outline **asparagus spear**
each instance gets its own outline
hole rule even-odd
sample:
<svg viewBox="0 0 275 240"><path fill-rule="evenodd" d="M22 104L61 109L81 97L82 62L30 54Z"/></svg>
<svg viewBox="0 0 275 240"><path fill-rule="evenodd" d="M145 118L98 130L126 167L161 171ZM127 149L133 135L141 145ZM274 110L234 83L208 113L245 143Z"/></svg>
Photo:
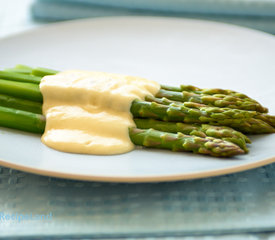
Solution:
<svg viewBox="0 0 275 240"><path fill-rule="evenodd" d="M16 109L3 107L0 106L0 125L4 127L12 128L35 133L42 133L44 132L45 124L45 119L43 115L33 113Z"/></svg>
<svg viewBox="0 0 275 240"><path fill-rule="evenodd" d="M20 64L18 64L13 68L6 69L3 71L15 72L17 73L30 74L32 73L32 68L28 66Z"/></svg>
<svg viewBox="0 0 275 240"><path fill-rule="evenodd" d="M230 90L221 89L215 88L217 89L202 89L194 86L188 85L182 85L179 87L169 86L165 85L161 85L161 89L170 91L179 92L185 91L200 94L213 95L217 94L230 95L234 96L237 98L250 100L256 103L258 102L253 99L249 98L247 95ZM59 71L47 68L43 68L39 67L33 68L25 65L19 64L15 66L13 70L14 72L18 71L19 74L21 70L23 73L28 73L30 74L38 77L42 77L46 75L52 75L58 73ZM41 79L35 78L40 81ZM19 81L18 79L17 77L17 81Z"/></svg>
<svg viewBox="0 0 275 240"><path fill-rule="evenodd" d="M22 82L13 81L5 80L0 79L0 94L4 94L9 95L15 97L21 98L34 101L42 102L43 98L39 88L39 85L37 84Z"/></svg>
<svg viewBox="0 0 275 240"><path fill-rule="evenodd" d="M216 139L211 137L202 138L195 136L190 136L182 134L176 134L168 133L157 131L151 129L145 130L134 128L129 128L129 135L131 140L134 144L149 147L155 147L159 148L170 149L174 151L189 151L202 154L207 154L212 156L221 157L228 157L244 153L244 152L241 148L234 144L220 139ZM17 129L29 132L38 133L43 133L45 126L45 119L43 115L28 112L14 109L10 108L0 107L0 125L6 127Z"/></svg>
<svg viewBox="0 0 275 240"><path fill-rule="evenodd" d="M165 97L166 98L175 101L186 102L193 102L206 104L211 106L222 107L227 107L235 109L250 110L261 112L268 112L268 109L263 107L256 101L252 99L241 93L236 92L231 90L217 89L201 89L193 86L187 85L181 85L181 87L173 87L169 86L161 85L161 89L156 95L156 97L161 98ZM43 76L48 75L55 75L59 71L46 68L36 67L38 68L32 68L28 66L22 65L16 65L14 69L15 74L9 73L13 71L0 71L0 79L1 77L1 72L6 78L4 79L9 79L17 81L33 81L32 79L34 76L36 84L40 82ZM27 74L21 74L17 72L17 70L22 71L27 71L23 73L29 73L29 76L23 76Z"/></svg>
<svg viewBox="0 0 275 240"><path fill-rule="evenodd" d="M247 149L245 145L245 141L243 139L243 135L237 132L233 130L231 131L221 127L208 126L206 125L199 127L199 125L194 125L178 123L165 123L165 127L159 128L161 122L152 120L142 119L135 119L137 127L144 128L149 128L153 127L156 129L161 130L167 132L174 132L181 131L186 134L197 135L197 136L206 137L206 135L214 137L218 137L223 136L225 140L233 142L238 145L247 152ZM9 107L41 114L42 110L42 104L40 103L12 97L0 94L0 105L5 107ZM178 128L178 131L173 130ZM147 125L145 124L147 120ZM3 125L6 126L8 125Z"/></svg>
<svg viewBox="0 0 275 240"><path fill-rule="evenodd" d="M33 68L29 66L20 64L17 64L14 68L14 69L25 70L30 72L30 74Z"/></svg>
<svg viewBox="0 0 275 240"><path fill-rule="evenodd" d="M158 119L166 121L176 121L190 123L207 123L215 125L223 125L232 127L247 133L267 133L274 132L274 129L267 123L265 123L257 113L252 111L245 111L241 110L210 107L210 108L203 105L189 102L181 103L182 106L177 106L172 102L165 99L159 99L160 103L169 104L169 106L158 105L140 101L141 102L135 101L132 105L131 110L135 117L146 117ZM4 80L0 80L0 93L30 100L42 102L42 96L39 89L39 86L36 84L20 82ZM143 109L142 111L146 110L141 116L138 109ZM257 119L254 118L257 114Z"/></svg>
<svg viewBox="0 0 275 240"><path fill-rule="evenodd" d="M212 106L221 107L227 107L236 109L249 110L261 112L267 112L267 109L262 106L258 103L247 98L243 98L243 99L235 96L222 94L206 95L208 94L198 94L193 92L183 91L179 92L175 91L170 91L162 89L160 89L160 90L156 95L156 97L161 98L165 97L165 98L176 101L183 102L193 102L200 103Z"/></svg>
<svg viewBox="0 0 275 240"><path fill-rule="evenodd" d="M23 82L28 82L35 83L39 84L42 78L43 77L47 75L53 75L58 73L58 71L51 69L39 67L33 68L23 65L17 65L13 68L8 68L2 71L0 71L0 78L8 80L11 80Z"/></svg>
<svg viewBox="0 0 275 240"><path fill-rule="evenodd" d="M210 137L202 138L201 137L185 135L181 133L177 133L177 134L158 131L153 129L147 129L129 128L129 135L131 140L135 145L139 145L147 147L165 149L169 149L173 151L187 151L201 154L205 154L217 157L228 157L244 153L244 151L236 145L230 142L224 141L223 140Z"/></svg>
<svg viewBox="0 0 275 240"><path fill-rule="evenodd" d="M22 74L27 74L35 76L40 77L39 79L41 80L41 76L42 77L46 75L52 75L57 73L59 72L51 69L50 69L38 67L36 68L32 68L28 66L19 64L12 68L8 68L3 71L6 72L10 72ZM38 79L37 77L36 79ZM18 79L17 81L19 81Z"/></svg>
<svg viewBox="0 0 275 240"><path fill-rule="evenodd" d="M165 90L172 91L180 92L183 91L193 92L199 94L205 94L210 95L221 94L234 96L243 99L249 99L252 101L257 102L257 101L253 99L242 93L241 93L231 90L216 88L209 88L205 89L199 88L195 86L189 85L181 85L180 87L176 87L164 85L161 85L161 88Z"/></svg>
<svg viewBox="0 0 275 240"><path fill-rule="evenodd" d="M135 123L138 128L143 129L147 129L151 128L157 130L165 132L176 133L180 132L184 134L196 136L205 138L206 137L210 137L219 138L226 141L232 142L236 144L246 152L248 152L246 145L246 143L251 143L250 139L246 136L240 132L228 127L220 126L213 126L206 124L188 124L179 122L175 123L169 122L165 122L152 119L146 119L134 118Z"/></svg>
<svg viewBox="0 0 275 240"><path fill-rule="evenodd" d="M160 98L158 98L150 96L146 96L146 100L151 102L155 102L160 104L169 105L175 105L188 107L192 108L201 109L207 107L208 107L208 105L192 102L183 102L185 103L180 102L176 102L165 98L166 97ZM270 126L275 127L275 116L269 115L264 113L260 113L255 111L239 111L239 113L245 113L246 115L246 117L251 117L262 120L263 121L270 125ZM214 112L220 113L226 111L224 110L228 110L228 108L217 108L213 107L212 110Z"/></svg>
<svg viewBox="0 0 275 240"><path fill-rule="evenodd" d="M16 73L23 74L31 74L31 70L20 69L14 68L7 68L3 71L8 72Z"/></svg>
<svg viewBox="0 0 275 240"><path fill-rule="evenodd" d="M246 133L274 133L275 129L267 123L260 119L254 118L257 114L257 112L247 111L235 109L225 108L209 107L203 105L192 103L182 103L181 105L174 103L167 105L160 104L155 102L150 102L144 101L136 100L132 102L130 110L134 117L139 118L150 118L157 119L165 121L180 122L191 123L207 123L212 125L227 126L231 127L239 131ZM198 108L194 108L195 105Z"/></svg>
<svg viewBox="0 0 275 240"><path fill-rule="evenodd" d="M275 116L266 114L267 113L261 113L253 111L242 111L245 112L256 119L259 119L265 122L270 125L270 126L275 127ZM192 102L185 102L184 105L188 107L192 107L196 108L207 107L206 105L194 103ZM164 103L165 101L168 105L168 100L165 100L164 98ZM220 110L224 110L227 108L220 108Z"/></svg>
<svg viewBox="0 0 275 240"><path fill-rule="evenodd" d="M42 105L40 102L36 102L19 98L14 97L2 94L0 94L0 106L17 109L35 113L40 114L42 114Z"/></svg>
<svg viewBox="0 0 275 240"><path fill-rule="evenodd" d="M5 71L0 71L0 79L9 80L17 81L19 82L23 82L39 84L41 80L41 78L36 76L25 74L15 72Z"/></svg>
<svg viewBox="0 0 275 240"><path fill-rule="evenodd" d="M147 96L146 99L148 101L155 102L161 104L172 106L176 106L184 108L183 109L187 107L188 108L200 110L202 111L201 113L205 112L205 111L211 113L214 118L224 119L225 118L245 118L254 117L262 114L255 111L248 111L244 110L227 108L213 107L203 104L192 102L175 102L165 98L158 98L151 96ZM202 116L207 116L206 112L205 114Z"/></svg>
<svg viewBox="0 0 275 240"><path fill-rule="evenodd" d="M38 68L33 68L31 74L35 76L42 77L46 76L47 75L53 75L58 73L58 71L46 68L36 67Z"/></svg>
<svg viewBox="0 0 275 240"><path fill-rule="evenodd" d="M244 94L236 92L231 90L217 89L202 89L189 85L181 85L181 87L175 87L171 86L161 85L161 90L157 93L156 97L160 98L164 97L175 101L186 102L193 102L206 104L211 106L222 107L227 107L235 109L249 110L256 111L264 113L268 112L268 109L262 106L256 101L250 98ZM43 76L48 75L55 75L59 71L46 68L36 67L38 68L32 68L28 66L24 65L16 65L14 69L10 69L5 71L0 71L0 78L8 80L22 81L25 82L40 83ZM21 75L19 71L23 71ZM29 72L28 76L25 75Z"/></svg>

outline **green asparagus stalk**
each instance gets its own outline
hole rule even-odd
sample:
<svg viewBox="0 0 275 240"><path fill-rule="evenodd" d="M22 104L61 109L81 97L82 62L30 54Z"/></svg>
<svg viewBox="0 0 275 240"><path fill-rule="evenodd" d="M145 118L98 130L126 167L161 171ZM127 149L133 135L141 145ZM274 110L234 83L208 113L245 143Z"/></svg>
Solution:
<svg viewBox="0 0 275 240"><path fill-rule="evenodd" d="M39 84L41 80L41 77L39 77L31 75L14 72L8 71L0 71L0 79L9 80L11 80L21 82L25 82L30 83Z"/></svg>
<svg viewBox="0 0 275 240"><path fill-rule="evenodd" d="M244 118L255 117L262 114L255 111L249 111L237 109L224 108L216 107L212 107L204 104L192 102L175 102L165 98L158 98L151 96L146 96L146 101L156 102L157 103L165 105L176 106L184 108L190 108L205 111L206 108L208 112L211 112L213 117L221 119L228 118ZM207 114L203 114L204 117Z"/></svg>
<svg viewBox="0 0 275 240"><path fill-rule="evenodd" d="M257 116L257 112L234 109L227 108L207 107L208 106L199 107L200 104L191 103L183 103L180 105L173 103L169 105L165 105L154 102L150 102L144 101L136 100L132 102L130 110L134 117L139 118L151 118L166 121L176 122L193 123L206 123L212 125L224 126L228 126L233 128L244 133L251 133L249 134L258 133L274 133L275 129L267 123L260 119L255 118L253 117ZM190 107L190 104L192 104L193 107ZM199 106L195 109L194 106Z"/></svg>
<svg viewBox="0 0 275 240"><path fill-rule="evenodd" d="M201 103L212 106L221 107L227 107L235 109L249 110L261 112L268 112L268 109L263 107L256 101L250 98L245 95L231 90L217 89L201 89L193 86L185 85L181 85L181 87L174 87L162 85L160 91L156 95L156 97L161 98L165 97L166 98L174 101L187 102L192 102ZM32 68L28 66L22 65L18 65L12 70L0 71L0 79L2 73L4 79L19 81L32 81L33 76L38 84L45 75L55 75L59 71L46 68L36 67L38 68ZM22 75L21 73L15 71L24 71ZM27 74L25 73L29 73L29 76L23 76ZM9 73L11 72L16 74Z"/></svg>
<svg viewBox="0 0 275 240"><path fill-rule="evenodd" d="M211 126L206 124L202 125L191 124L175 123L164 122L158 121L151 119L134 119L138 128L152 128L166 132L181 132L185 134L193 135L203 137L210 136L223 139L234 143L238 145L246 152L248 151L246 147L246 141L249 142L249 139L244 135L232 129L224 127ZM35 113L42 114L42 104L40 103L22 99L0 94L0 106L22 110Z"/></svg>
<svg viewBox="0 0 275 240"><path fill-rule="evenodd" d="M0 71L0 78L8 80L11 80L23 82L30 82L39 84L42 78L43 77L47 75L53 75L58 73L58 71L52 69L44 68L40 67L32 68L28 66L18 64L20 65L17 65L13 68L8 68L2 71ZM25 75L30 75L28 76Z"/></svg>
<svg viewBox="0 0 275 240"><path fill-rule="evenodd" d="M160 90L156 95L156 97L161 98L165 97L166 98L174 101L185 102L193 102L200 103L212 106L221 107L227 107L235 109L249 110L261 112L267 112L267 109L262 106L258 103L247 98L243 98L243 99L235 96L222 94L206 95L208 94L198 94L193 92L183 91L179 92L175 91L170 91L162 89L160 89Z"/></svg>
<svg viewBox="0 0 275 240"><path fill-rule="evenodd" d="M129 128L129 135L131 140L134 144L149 147L154 147L159 148L170 149L174 151L189 151L202 154L206 154L217 157L230 157L235 155L244 153L244 151L238 146L232 143L218 139L210 137L203 138L195 136L190 136L178 133L178 134L167 133L154 130L151 129L145 130L134 128ZM43 133L45 128L45 119L43 115L28 112L14 109L10 108L0 107L0 125L6 127L17 129L29 132L38 133Z"/></svg>
<svg viewBox="0 0 275 240"><path fill-rule="evenodd" d="M189 85L181 85L180 87L176 87L164 85L161 85L161 88L165 90L172 91L180 92L183 91L193 92L199 94L205 94L210 95L221 94L234 96L243 99L249 99L253 101L257 102L256 100L252 99L246 95L242 93L241 93L231 90L216 88L209 88L205 89L199 88L195 86Z"/></svg>
<svg viewBox="0 0 275 240"><path fill-rule="evenodd" d="M138 128L147 129L152 128L166 132L176 133L177 132L181 132L185 134L203 137L209 136L223 139L223 140L232 142L236 144L242 148L246 153L248 150L246 147L246 143L251 141L244 135L232 129L225 127L221 127L206 125L207 124L202 125L178 123L174 123L157 121L152 119L134 119L135 122ZM39 114L43 113L42 112L42 103L11 97L6 95L0 95L0 106L22 110Z"/></svg>
<svg viewBox="0 0 275 240"><path fill-rule="evenodd" d="M36 102L24 99L14 97L2 94L0 94L0 106L5 107L12 108L20 110L22 110L39 114L42 114L42 105L40 102Z"/></svg>
<svg viewBox="0 0 275 240"><path fill-rule="evenodd" d="M250 116L256 118L254 119L259 119L265 122L270 125L270 126L275 127L275 116L266 114L265 113L261 113L253 111L246 111L246 113L250 115ZM202 107L207 107L206 105L194 103L192 102L185 102L184 105L188 107L192 107L200 109ZM165 101L168 105L168 100L166 99L164 99L164 103ZM220 108L220 110L224 110L227 108Z"/></svg>
<svg viewBox="0 0 275 240"><path fill-rule="evenodd" d="M161 99L159 103L168 104L170 106L156 105L146 102L133 102L131 110L135 117L145 117L163 120L166 121L171 121L191 123L206 123L216 125L223 125L235 128L237 130L247 133L267 133L274 132L274 129L269 124L264 122L254 111L246 111L234 109L217 108L213 107L207 107L203 105L189 102L181 103L182 106L176 106L175 103L165 99ZM36 84L12 81L4 80L0 80L0 94L9 95L17 98L21 98L29 100L42 102L42 96L38 85ZM145 115L139 115L137 108L145 110ZM256 115L258 119L254 119ZM155 115L160 111L160 114Z"/></svg>
<svg viewBox="0 0 275 240"><path fill-rule="evenodd" d="M135 123L137 128L144 129L150 129L150 128L161 131L165 132L176 133L180 132L184 134L189 135L201 137L205 138L206 137L210 137L219 138L225 141L228 141L236 144L246 152L248 152L246 145L246 143L251 143L250 139L246 136L240 132L228 127L220 126L214 126L206 124L188 124L179 122L173 123L175 122L165 122L152 119L146 119L134 118Z"/></svg>
<svg viewBox="0 0 275 240"><path fill-rule="evenodd" d="M162 85L160 90L157 94L156 97L160 98L164 97L174 101L186 102L193 102L206 104L211 106L222 107L227 107L235 109L249 110L256 111L264 113L268 112L268 109L262 106L256 101L241 93L236 92L231 90L217 89L201 89L193 86L187 85L181 85L181 87L174 87ZM32 68L28 66L24 65L16 65L15 68L4 71L0 71L0 78L7 80L23 81L24 82L40 83L42 77L46 75L52 75L58 73L58 71L46 68L36 67L38 68Z"/></svg>
<svg viewBox="0 0 275 240"><path fill-rule="evenodd" d="M58 73L58 71L46 68L36 67L38 68L33 68L31 74L35 76L42 77L46 76L47 75L53 75Z"/></svg>
<svg viewBox="0 0 275 240"><path fill-rule="evenodd" d="M2 94L9 95L14 97L21 98L33 101L42 102L43 99L38 84L29 83L25 82L19 82L15 81L5 80L0 79L0 94Z"/></svg>
<svg viewBox="0 0 275 240"><path fill-rule="evenodd" d="M18 64L13 68L16 69L28 71L31 73L31 72L33 68L29 66L20 64Z"/></svg>
<svg viewBox="0 0 275 240"><path fill-rule="evenodd" d="M275 116L272 116L258 112L267 112L267 109L262 107L259 103L243 94L231 90L213 89L201 89L191 86L186 86L182 85L180 88L163 86L157 96L170 98L161 98L146 99L152 102L141 101L137 100L132 103L131 110L134 117L148 117L153 119L134 119L138 128L133 128L129 129L130 138L136 145L140 145L148 147L165 148L175 151L192 151L198 153L208 154L214 156L231 156L242 153L247 152L246 144L251 141L241 133L223 125L230 126L238 130L248 133L266 133L275 132ZM41 115L42 97L38 85L43 76L55 74L59 71L43 68L33 68L23 65L18 65L14 68L0 72L0 85L0 125L32 132L36 132L43 133L45 125L45 118ZM158 119L171 122L161 122L154 119ZM228 108L219 108L226 106ZM216 126L208 125L212 124Z"/></svg>
<svg viewBox="0 0 275 240"><path fill-rule="evenodd" d="M33 113L16 109L3 107L0 106L0 124L1 126L10 128L17 129L29 132L38 133L42 133L44 132L45 124L45 119L43 115Z"/></svg>
<svg viewBox="0 0 275 240"><path fill-rule="evenodd" d="M146 96L146 101L155 102L161 104L168 105L172 105L183 106L191 108L202 109L206 107L208 107L208 105L192 102L183 102L185 103L180 102L176 102L168 99L164 97L162 98L158 98L151 96ZM263 121L270 125L270 126L275 127L275 116L269 115L264 113L260 113L255 111L239 111L239 113L245 113L246 117L251 117L262 120ZM218 113L222 113L226 110L228 110L228 108L217 108L213 107L212 110L214 112Z"/></svg>
<svg viewBox="0 0 275 240"><path fill-rule="evenodd" d="M33 69L30 67L25 65L19 64L17 64L14 68L10 68L3 70L6 71L18 73L25 74L31 74Z"/></svg>
<svg viewBox="0 0 275 240"><path fill-rule="evenodd" d="M265 119L273 119L269 117L262 118L257 112L226 108L210 107L190 102L180 103L182 104L172 102L163 98L160 103L163 104L169 104L168 108L164 106L151 104L149 107L147 102L134 102L131 108L135 113L137 117L150 117L152 115L156 115L156 112L161 111L160 114L151 118L167 121L176 121L190 123L207 123L215 125L226 125L248 133L265 133L274 132L274 128L267 123L271 122L269 120L266 124ZM39 87L34 84L29 83L15 82L4 80L0 80L0 88L1 84L6 87L0 89L0 93L36 101L42 101L42 96L39 90ZM38 68L37 72L41 75L46 74L53 74L58 71L42 68ZM32 90L32 94L28 93L28 95L24 89L15 90L13 85L20 85L20 87L26 86L25 89ZM138 108L146 109L144 116L137 114L138 111L134 110ZM133 107L136 105L141 105L138 107ZM31 71L35 73L34 69ZM25 69L23 65L22 69ZM33 96L35 93L36 97ZM25 85L30 84L32 85Z"/></svg>
<svg viewBox="0 0 275 240"><path fill-rule="evenodd" d="M7 68L3 71L8 72L16 73L23 74L31 74L32 71L30 70L23 69L11 68Z"/></svg>
<svg viewBox="0 0 275 240"><path fill-rule="evenodd" d="M181 133L177 133L177 134L158 131L153 129L147 129L129 128L129 135L131 140L135 145L139 145L152 148L167 149L174 151L187 151L201 154L205 154L217 157L228 157L244 153L244 151L236 145L230 142L219 139L208 137L203 138L195 136L185 135Z"/></svg>
<svg viewBox="0 0 275 240"><path fill-rule="evenodd" d="M19 64L18 63L15 67L11 68L7 68L2 71L7 72L11 72L15 73L24 74L32 75L33 68L30 67L25 65Z"/></svg>

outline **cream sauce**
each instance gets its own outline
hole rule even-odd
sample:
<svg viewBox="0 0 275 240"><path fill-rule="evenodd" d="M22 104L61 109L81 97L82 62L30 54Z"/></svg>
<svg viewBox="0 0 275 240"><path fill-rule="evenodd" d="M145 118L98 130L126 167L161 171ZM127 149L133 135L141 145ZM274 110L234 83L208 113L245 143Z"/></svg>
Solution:
<svg viewBox="0 0 275 240"><path fill-rule="evenodd" d="M153 81L142 78L123 75L99 72L69 70L54 75L44 76L39 86L43 96L43 113L46 117L46 126L45 131L42 137L42 142L48 146L57 150L76 153L97 154L118 154L127 152L132 150L134 146L129 137L128 132L128 128L135 125L130 111L130 107L133 100L138 99L143 99L147 95L153 95L157 93L160 87L158 83Z"/></svg>

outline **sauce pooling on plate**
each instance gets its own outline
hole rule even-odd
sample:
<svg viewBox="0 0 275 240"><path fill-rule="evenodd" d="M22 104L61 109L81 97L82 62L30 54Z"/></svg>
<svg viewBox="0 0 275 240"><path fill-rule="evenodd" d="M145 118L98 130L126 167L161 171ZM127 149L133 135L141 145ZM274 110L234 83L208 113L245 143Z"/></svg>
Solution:
<svg viewBox="0 0 275 240"><path fill-rule="evenodd" d="M136 99L143 99L147 95L155 95L160 88L159 83L142 78L110 73L97 72L73 70L69 70L54 75L44 76L39 86L43 96L43 113L46 118L46 128L41 141L46 145L57 150L76 153L97 154L118 154L127 152L132 150L134 146L129 137L128 132L129 127L135 126L130 110L131 102Z"/></svg>

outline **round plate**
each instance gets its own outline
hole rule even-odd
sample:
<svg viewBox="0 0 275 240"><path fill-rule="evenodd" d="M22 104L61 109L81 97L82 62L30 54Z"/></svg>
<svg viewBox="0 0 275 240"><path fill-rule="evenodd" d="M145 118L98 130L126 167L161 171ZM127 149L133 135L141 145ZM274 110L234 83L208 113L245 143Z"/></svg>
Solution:
<svg viewBox="0 0 275 240"><path fill-rule="evenodd" d="M275 114L275 102L273 98L275 91L274 75L275 49L275 38L265 33L225 24L205 21L148 17L118 17L75 21L49 25L45 27L13 36L0 40L0 50L1 54L0 63L1 67L11 67L17 64L22 64L47 67L60 70L71 69L81 69L110 72L141 76L169 85L190 84L206 88L216 87L230 89L243 92L258 100L264 105L269 107L271 113ZM275 134L253 136L249 154L227 159L210 157L188 153L174 153L170 151L138 148L131 152L119 155L105 156L74 154L59 152L44 146L40 140L40 136L12 130L0 128L0 164L9 167L29 172L51 176L85 180L133 182L166 181L199 178L236 172L261 166L275 161Z"/></svg>

